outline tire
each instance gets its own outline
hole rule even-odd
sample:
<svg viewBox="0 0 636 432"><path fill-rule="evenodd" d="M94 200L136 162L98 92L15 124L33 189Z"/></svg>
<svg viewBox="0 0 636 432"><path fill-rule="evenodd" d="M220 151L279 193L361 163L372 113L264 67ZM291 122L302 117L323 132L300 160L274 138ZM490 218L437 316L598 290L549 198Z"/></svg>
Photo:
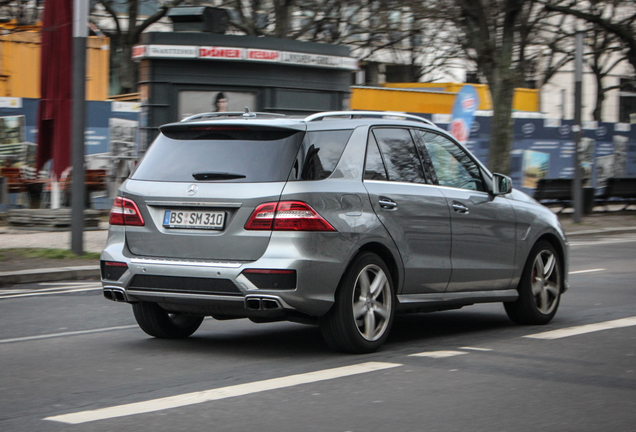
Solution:
<svg viewBox="0 0 636 432"><path fill-rule="evenodd" d="M163 339L177 339L186 338L193 334L200 326L204 317L178 314L171 314L157 304L148 302L140 302L132 305L135 318L141 329L150 336Z"/></svg>
<svg viewBox="0 0 636 432"><path fill-rule="evenodd" d="M321 318L320 326L323 337L332 348L339 351L351 353L369 353L378 349L387 340L394 317L396 302L393 285L389 270L381 258L371 252L365 252L358 255L352 262L346 271L338 287L334 305L326 315Z"/></svg>
<svg viewBox="0 0 636 432"><path fill-rule="evenodd" d="M505 310L510 319L517 324L530 325L541 325L549 323L556 313L559 305L563 282L562 267L560 259L553 246L548 241L540 241L533 248L528 258L518 288L519 296L516 302L504 303Z"/></svg>

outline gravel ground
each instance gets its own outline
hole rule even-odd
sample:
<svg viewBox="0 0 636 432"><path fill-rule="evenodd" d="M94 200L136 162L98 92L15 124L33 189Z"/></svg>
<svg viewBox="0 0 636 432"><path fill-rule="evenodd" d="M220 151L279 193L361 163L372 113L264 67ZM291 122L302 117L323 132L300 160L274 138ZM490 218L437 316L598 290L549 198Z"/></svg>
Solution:
<svg viewBox="0 0 636 432"><path fill-rule="evenodd" d="M69 231L52 232L9 229L6 228L0 232L0 249L15 248L47 248L70 249L71 235ZM84 231L84 250L88 252L101 252L106 242L108 230L99 230L97 231Z"/></svg>

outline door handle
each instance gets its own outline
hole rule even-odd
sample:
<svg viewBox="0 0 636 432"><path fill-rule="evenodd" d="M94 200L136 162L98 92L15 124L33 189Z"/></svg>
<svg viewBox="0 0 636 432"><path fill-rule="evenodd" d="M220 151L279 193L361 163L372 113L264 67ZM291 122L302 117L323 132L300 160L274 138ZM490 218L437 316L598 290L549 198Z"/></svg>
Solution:
<svg viewBox="0 0 636 432"><path fill-rule="evenodd" d="M379 200L380 207L384 209L391 210L392 210L397 208L397 203L390 199L386 197L380 197Z"/></svg>
<svg viewBox="0 0 636 432"><path fill-rule="evenodd" d="M469 209L463 204L459 202L455 201L453 201L452 206L454 210L455 211L462 214L469 214Z"/></svg>

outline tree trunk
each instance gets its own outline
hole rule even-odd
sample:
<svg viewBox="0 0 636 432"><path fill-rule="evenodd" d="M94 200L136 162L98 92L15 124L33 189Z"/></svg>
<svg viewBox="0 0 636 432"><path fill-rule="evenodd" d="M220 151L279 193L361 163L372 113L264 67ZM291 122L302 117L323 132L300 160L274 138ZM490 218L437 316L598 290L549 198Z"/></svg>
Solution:
<svg viewBox="0 0 636 432"><path fill-rule="evenodd" d="M136 91L137 75L136 71L137 71L136 63L132 59L132 46L126 37L121 39L123 42L121 48L121 54L119 68L120 90L121 94L131 93Z"/></svg>
<svg viewBox="0 0 636 432"><path fill-rule="evenodd" d="M274 0L275 24L275 32L274 36L280 38L286 38L288 35L290 24L293 0Z"/></svg>
<svg viewBox="0 0 636 432"><path fill-rule="evenodd" d="M490 171L508 175L510 171L510 154L513 138L513 128L512 115L514 91L518 80L517 70L513 66L513 55L515 43L515 27L524 0L507 0L502 32L501 46L496 56L490 64L490 73L486 73L492 97L493 107L493 112L488 163Z"/></svg>
<svg viewBox="0 0 636 432"><path fill-rule="evenodd" d="M510 170L510 154L513 138L513 131L512 110L515 82L514 72L506 64L506 67L499 67L494 74L495 75L489 85L491 92L493 107L493 114L491 126L491 136L488 161L488 166L491 171L508 175Z"/></svg>
<svg viewBox="0 0 636 432"><path fill-rule="evenodd" d="M602 107L605 97L605 90L602 84L602 78L599 74L595 74L597 88L596 89L596 101L595 108L593 112L593 117L595 121L600 122L602 121Z"/></svg>

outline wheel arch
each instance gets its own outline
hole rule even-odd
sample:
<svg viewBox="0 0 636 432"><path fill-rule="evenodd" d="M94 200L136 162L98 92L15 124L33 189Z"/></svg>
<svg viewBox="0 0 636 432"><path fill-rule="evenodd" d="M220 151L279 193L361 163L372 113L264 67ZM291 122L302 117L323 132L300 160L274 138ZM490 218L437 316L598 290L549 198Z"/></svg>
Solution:
<svg viewBox="0 0 636 432"><path fill-rule="evenodd" d="M396 295L399 290L401 280L400 269L397 261L390 249L381 243L375 242L364 244L353 257L351 261L362 252L370 252L379 256L387 266L389 270Z"/></svg>

